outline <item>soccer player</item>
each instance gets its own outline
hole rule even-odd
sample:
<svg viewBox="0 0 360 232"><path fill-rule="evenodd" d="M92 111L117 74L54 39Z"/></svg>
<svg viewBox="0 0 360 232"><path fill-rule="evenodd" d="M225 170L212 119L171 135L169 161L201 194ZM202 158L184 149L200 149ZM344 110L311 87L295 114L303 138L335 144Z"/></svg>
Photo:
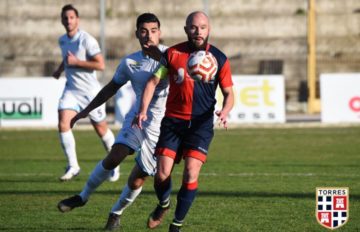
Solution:
<svg viewBox="0 0 360 232"><path fill-rule="evenodd" d="M232 87L232 81L229 60L219 49L208 43L210 29L209 20L205 13L198 11L192 13L187 17L184 29L189 40L169 48L161 60L162 66L159 68L167 72L170 85L165 114L161 124L160 135L155 152L157 159L157 172L154 179L154 186L159 202L157 206L151 214L148 221L148 228L154 228L159 225L170 206L170 195L172 187L171 178L174 163L178 163L182 157L185 164L183 175L182 185L177 195L177 203L174 218L169 227L169 232L180 231L186 215L194 200L198 187L198 179L201 167L206 160L210 143L213 137L213 117L215 102L215 92L218 84L224 97L222 110L216 112L222 125L227 129L227 116L233 106L234 98ZM217 60L218 68L214 81L207 83L192 80L186 70L187 59L191 53L200 50L205 50L212 53ZM155 88L161 80L157 76L153 76L146 85L136 125L141 128L143 123L149 120L147 110Z"/></svg>
<svg viewBox="0 0 360 232"><path fill-rule="evenodd" d="M62 8L61 17L61 21L67 33L59 38L59 45L61 49L63 60L56 71L52 74L54 78L59 79L61 74L65 69L65 73L67 81L58 107L58 116L59 120L58 125L59 135L62 148L68 161L68 165L64 175L60 177L60 181L67 181L78 175L80 171L80 167L78 163L75 145L75 140L70 125L70 120L92 100L101 88L96 75L96 70L104 70L104 61L98 43L95 38L88 33L79 29L79 14L77 9L71 5L66 5ZM106 151L109 152L114 142L114 135L107 125L106 120L105 103L89 113L90 120L97 134L101 139ZM109 180L116 181L119 177L119 168L117 167L112 173Z"/></svg>
<svg viewBox="0 0 360 232"><path fill-rule="evenodd" d="M142 95L147 81L159 67L159 62L151 58L144 53L144 48L151 45L157 46L163 53L167 48L159 43L161 33L160 28L160 22L154 14L150 13L144 13L137 18L135 34L140 43L142 50L138 51L123 58L116 71L113 78L99 93L94 99L85 109L75 116L71 123L71 127L79 119L84 117L92 110L107 100L116 93L116 91L128 81L130 81L135 92L136 97L136 101L129 113L126 116L122 128L117 137L110 153L105 159L99 162L88 179L87 183L80 194L63 200L58 203L58 209L62 212L67 212L77 207L83 206L88 200L91 194L106 178L111 170L122 162L128 156L137 151L136 162L118 200L111 210L105 229L110 230L120 227L120 217L126 207L130 205L140 193L144 182L148 176L153 176L156 171L156 160L153 154L160 132L160 124L164 115L166 100L168 93L168 81L164 80L156 87L154 95L149 104L147 113L149 120L143 124L143 130L132 126L133 119L137 115Z"/></svg>

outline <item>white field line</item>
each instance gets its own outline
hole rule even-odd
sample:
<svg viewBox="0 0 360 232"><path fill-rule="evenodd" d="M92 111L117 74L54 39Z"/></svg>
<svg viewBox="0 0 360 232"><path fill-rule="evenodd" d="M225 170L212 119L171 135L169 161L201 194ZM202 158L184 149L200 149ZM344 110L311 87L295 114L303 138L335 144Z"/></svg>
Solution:
<svg viewBox="0 0 360 232"><path fill-rule="evenodd" d="M247 172L241 173L242 172L236 173L218 173L212 172L210 173L200 173L200 176L209 176L230 177L259 177L263 176L268 177L266 176L289 177L318 177L322 176L341 177L360 177L360 174L340 174L318 173L256 173L258 172L250 173L252 172L246 173ZM57 173L21 173L17 172L19 173L0 173L0 177L22 177L43 176L47 176L51 177L60 175ZM172 174L178 175L182 175L182 173L180 172L175 172ZM126 176L130 173L121 173L121 175L126 175ZM90 173L86 174L90 176Z"/></svg>

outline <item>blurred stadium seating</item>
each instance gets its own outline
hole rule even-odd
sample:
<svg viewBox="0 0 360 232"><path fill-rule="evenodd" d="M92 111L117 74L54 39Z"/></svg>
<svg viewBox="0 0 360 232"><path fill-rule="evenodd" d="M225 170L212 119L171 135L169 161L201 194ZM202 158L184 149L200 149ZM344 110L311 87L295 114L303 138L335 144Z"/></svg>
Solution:
<svg viewBox="0 0 360 232"><path fill-rule="evenodd" d="M145 12L154 12L160 17L162 24L163 40L166 45L171 45L185 39L183 28L186 15L191 11L206 9L211 16L212 30L210 40L227 54L231 61L232 70L234 74L272 74L282 73L285 77L286 90L287 110L291 112L303 112L300 99L304 99L303 84L306 80L307 48L307 0L273 0L269 1L255 0L235 0L231 1L209 0L177 0L169 2L165 0L154 1L126 0L119 1L113 0L106 0L106 42L107 66L104 77L101 82L106 83L111 78L119 59L126 54L138 49L138 42L134 36L135 27L134 22L138 14ZM100 0L64 0L58 1L36 0L1 0L0 5L0 23L2 30L0 34L0 77L39 76L49 76L60 61L60 51L57 45L57 39L64 31L60 23L59 14L62 6L67 3L72 3L79 8L81 19L81 27L99 38L100 34L99 5ZM318 60L317 73L336 72L360 72L360 0L317 0L317 56Z"/></svg>

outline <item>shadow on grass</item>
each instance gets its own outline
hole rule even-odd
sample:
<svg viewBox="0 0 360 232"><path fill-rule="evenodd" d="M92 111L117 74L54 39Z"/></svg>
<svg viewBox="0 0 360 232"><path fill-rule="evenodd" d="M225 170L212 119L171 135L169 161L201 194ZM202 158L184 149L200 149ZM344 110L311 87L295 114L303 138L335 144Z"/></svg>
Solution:
<svg viewBox="0 0 360 232"><path fill-rule="evenodd" d="M84 227L75 227L71 228L67 227L61 228L51 228L29 227L14 228L6 227L0 227L0 231L19 231L23 230L28 231L65 231L103 231L103 228Z"/></svg>
<svg viewBox="0 0 360 232"><path fill-rule="evenodd" d="M280 198L311 199L315 199L315 193L307 193L285 192L259 192L253 191L255 192L246 191L240 192L242 191L220 191L222 192L214 191L199 191L198 196L211 197L228 197L251 198L256 198L260 197L267 198ZM12 190L8 191L0 191L0 195L59 195L68 196L73 195L78 193L80 191L54 190L45 190L37 191L39 190L30 191ZM99 190L94 194L103 195L118 195L120 192L120 190L116 191L106 190ZM360 195L356 194L350 194L350 200L360 200ZM141 194L144 195L155 195L154 191L143 190ZM172 194L177 194L177 191L173 191Z"/></svg>

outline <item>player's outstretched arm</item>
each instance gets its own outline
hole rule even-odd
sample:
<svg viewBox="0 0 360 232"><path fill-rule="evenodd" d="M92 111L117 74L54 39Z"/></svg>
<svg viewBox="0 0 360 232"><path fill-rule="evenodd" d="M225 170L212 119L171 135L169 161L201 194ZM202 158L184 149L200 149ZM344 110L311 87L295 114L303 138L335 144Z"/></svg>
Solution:
<svg viewBox="0 0 360 232"><path fill-rule="evenodd" d="M64 62L63 60L59 66L56 71L54 71L52 75L55 79L59 79L59 78L61 74L64 70Z"/></svg>
<svg viewBox="0 0 360 232"><path fill-rule="evenodd" d="M94 109L98 107L104 103L117 92L117 91L122 85L117 84L113 81L111 81L105 86L104 86L96 96L89 104L85 109L80 112L72 119L70 123L70 125L71 129L74 125L79 119L87 117L88 114Z"/></svg>
<svg viewBox="0 0 360 232"><path fill-rule="evenodd" d="M136 118L133 122L133 124L135 124L140 128L142 129L142 122L147 120L147 113L148 107L152 98L153 97L156 86L159 84L160 80L160 78L154 75L148 80L148 81L146 85L142 96L142 100L140 106L139 112Z"/></svg>
<svg viewBox="0 0 360 232"><path fill-rule="evenodd" d="M218 117L219 125L221 126L222 124L224 128L227 129L227 117L229 113L233 107L234 103L234 97L233 88L231 87L225 87L227 88L222 88L221 90L224 97L223 102L223 108L219 111L217 111L215 112Z"/></svg>

